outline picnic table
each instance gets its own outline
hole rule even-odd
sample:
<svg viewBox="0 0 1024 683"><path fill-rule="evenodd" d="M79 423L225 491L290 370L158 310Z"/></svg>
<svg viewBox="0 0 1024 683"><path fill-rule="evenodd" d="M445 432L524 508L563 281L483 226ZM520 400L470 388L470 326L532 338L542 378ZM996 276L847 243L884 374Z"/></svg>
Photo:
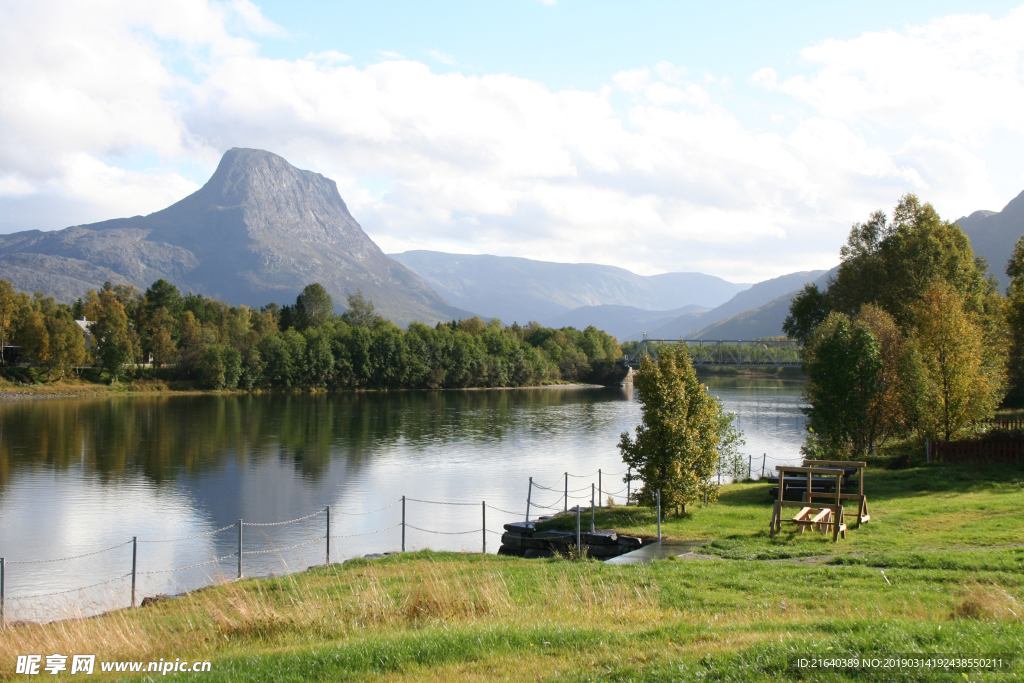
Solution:
<svg viewBox="0 0 1024 683"><path fill-rule="evenodd" d="M770 529L771 538L781 530L782 521L798 525L801 534L808 529L816 529L826 534L831 528L833 539L836 543L841 535L844 539L847 526L844 521L844 511L842 503L842 480L845 473L844 468L835 468L808 466L801 467L791 466L779 466L775 468L779 475L778 498L774 503ZM806 481L806 490L802 501L792 501L784 500L786 473L794 475L803 474ZM812 484L814 476L835 478L834 493L814 493ZM798 507L799 511L791 518L783 519L782 510L788 507ZM834 502L828 503L813 503L813 497L827 497Z"/></svg>
<svg viewBox="0 0 1024 683"><path fill-rule="evenodd" d="M817 460L803 460L804 467L840 468L849 473L844 479L844 486L848 481L850 475L856 473L857 479L858 493L841 493L840 500L858 500L858 507L856 515L856 528L859 528L860 524L870 521L864 483L864 475L867 463L863 461L839 461ZM826 493L813 491L805 494L804 499L811 503L815 497L825 497ZM855 517L850 512L847 517ZM832 494L827 494L829 498Z"/></svg>

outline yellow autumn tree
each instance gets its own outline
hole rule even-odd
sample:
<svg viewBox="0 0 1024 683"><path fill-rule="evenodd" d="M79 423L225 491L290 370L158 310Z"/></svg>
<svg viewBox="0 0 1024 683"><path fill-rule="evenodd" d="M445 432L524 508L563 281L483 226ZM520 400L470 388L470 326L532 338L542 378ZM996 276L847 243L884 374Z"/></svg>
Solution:
<svg viewBox="0 0 1024 683"><path fill-rule="evenodd" d="M963 297L943 282L931 286L913 309L914 329L914 344L919 355L921 371L916 391L919 424L925 435L949 441L959 435L974 421L991 417L1004 395L1006 386L1005 349L986 337L985 330L965 308Z"/></svg>

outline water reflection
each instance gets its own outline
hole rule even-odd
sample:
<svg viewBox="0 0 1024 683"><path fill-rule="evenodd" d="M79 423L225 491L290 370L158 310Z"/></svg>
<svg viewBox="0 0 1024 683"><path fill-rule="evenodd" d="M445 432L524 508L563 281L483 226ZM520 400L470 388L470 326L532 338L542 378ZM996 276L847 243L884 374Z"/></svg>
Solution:
<svg viewBox="0 0 1024 683"><path fill-rule="evenodd" d="M535 492L533 504L561 506L562 473L591 474L601 467L605 492L623 488L617 436L638 424L639 407L625 390L550 389L378 393L157 396L19 402L0 406L0 554L10 561L64 557L120 544L134 536L147 541L203 534L242 520L258 523L288 520L332 505L332 537L332 559L399 548L399 530L370 533L401 521L400 505L360 516L406 496L426 500L466 502L468 506L441 506L409 501L408 523L429 530L478 530L466 535L441 536L408 529L407 547L480 551L481 500L507 512L488 511L487 527L500 532L502 522L524 514L528 476L557 490ZM738 412L750 453L793 459L802 440L803 418L799 411L799 382L705 379L729 410ZM140 575L139 595L173 592L234 574L236 558L180 572L166 572L235 552L238 532L233 530L176 543L140 543L139 571L162 572ZM130 568L130 545L71 562L7 566L8 598L75 588L123 576ZM289 551L245 555L245 572L250 575L288 571L324 561L324 515L290 526L245 528L246 553L308 543ZM16 617L55 616L61 603L98 609L127 602L127 585L123 578L84 593L9 602ZM588 501L591 477L571 480L576 502ZM497 550L499 535L488 536L488 551Z"/></svg>

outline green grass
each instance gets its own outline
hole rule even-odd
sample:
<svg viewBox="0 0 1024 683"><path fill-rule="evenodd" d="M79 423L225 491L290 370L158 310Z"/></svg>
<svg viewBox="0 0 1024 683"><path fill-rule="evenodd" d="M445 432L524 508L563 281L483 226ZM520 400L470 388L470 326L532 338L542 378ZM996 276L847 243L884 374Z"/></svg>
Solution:
<svg viewBox="0 0 1024 683"><path fill-rule="evenodd" d="M898 471L870 467L864 477L871 521L854 530L852 520L846 539L835 544L819 533L797 533L795 527L784 525L781 534L769 539L768 528L772 507L768 483L748 482L723 487L719 503L688 507L686 516L666 516L662 524L663 535L671 539L712 541L702 551L731 559L782 559L841 554L904 552L913 549L930 551L1024 545L1024 468L1017 466L953 466L931 465ZM654 535L656 527L655 512L649 508L615 507L597 509L596 528L613 528L627 534ZM575 529L575 518L569 515L541 524L542 528ZM589 513L584 513L583 524L589 528Z"/></svg>
<svg viewBox="0 0 1024 683"><path fill-rule="evenodd" d="M680 539L710 539L711 560L664 560L645 565L606 565L596 561L536 560L466 554L419 552L316 568L291 576L229 583L139 610L114 612L101 618L12 628L0 635L0 678L12 678L15 654L93 652L105 660L207 659L214 664L205 681L552 681L1003 680L1024 675L1024 659L1004 671L866 670L823 671L798 668L798 657L880 654L975 655L1024 653L1024 545L1024 493L1020 469L927 467L897 472L870 470L867 481L873 520L836 545L814 533L766 538L771 506L764 484L738 484L724 488L721 502L665 521L665 534ZM648 534L655 528L651 511L629 507L600 510L597 526ZM575 519L556 519L548 525L574 524Z"/></svg>

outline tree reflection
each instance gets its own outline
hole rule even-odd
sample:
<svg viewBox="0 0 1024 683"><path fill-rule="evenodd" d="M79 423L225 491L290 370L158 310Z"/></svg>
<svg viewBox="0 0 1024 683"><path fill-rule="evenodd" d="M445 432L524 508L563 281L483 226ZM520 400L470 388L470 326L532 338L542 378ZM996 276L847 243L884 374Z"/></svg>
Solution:
<svg viewBox="0 0 1024 683"><path fill-rule="evenodd" d="M621 390L537 389L372 393L322 393L162 396L148 395L93 399L28 401L0 405L0 491L10 485L19 472L77 469L101 481L115 483L125 477L141 475L158 485L221 471L232 461L239 469L274 458L287 463L302 477L317 480L324 474L332 459L344 458L350 471L359 469L372 458L400 443L417 453L427 446L470 440L491 441L505 438L513 424L531 431L554 430L564 418L556 408L570 404L594 404L575 414L578 420L598 422L597 404L623 399Z"/></svg>

